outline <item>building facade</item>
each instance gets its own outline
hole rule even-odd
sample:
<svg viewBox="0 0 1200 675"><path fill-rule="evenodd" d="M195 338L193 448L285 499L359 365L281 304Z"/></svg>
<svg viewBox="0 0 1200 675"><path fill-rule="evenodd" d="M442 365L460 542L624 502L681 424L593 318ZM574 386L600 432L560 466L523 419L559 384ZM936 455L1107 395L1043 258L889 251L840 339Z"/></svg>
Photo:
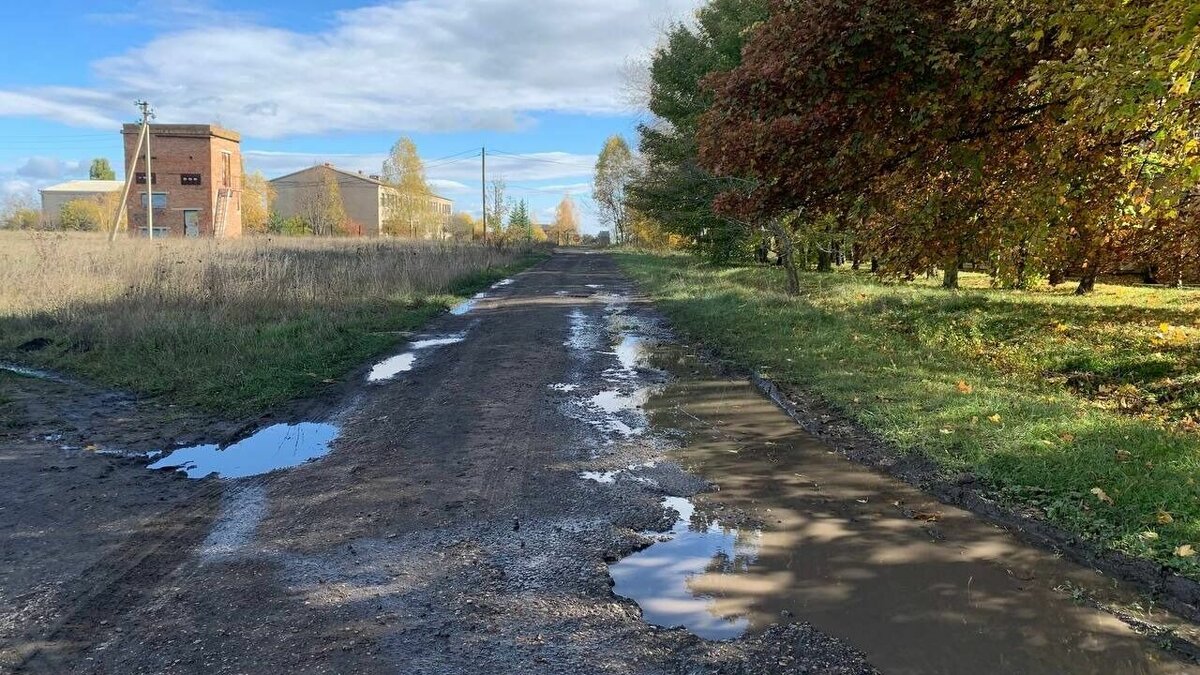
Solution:
<svg viewBox="0 0 1200 675"><path fill-rule="evenodd" d="M109 206L109 199L114 207L119 201L124 182L116 180L76 180L48 187L40 190L42 206L42 221L44 226L54 229L61 227L59 219L63 206L74 201L91 201L104 206ZM97 224L103 229L111 227L111 222Z"/></svg>
<svg viewBox="0 0 1200 675"><path fill-rule="evenodd" d="M375 237L386 236L391 228L393 234L423 239L444 239L447 235L447 226L453 211L453 201L437 195L428 195L430 211L434 214L433 222L404 224L392 222L397 218L404 195L389 185L381 181L379 176L345 171L330 164L322 164L271 180L275 193L274 211L282 218L304 217L305 203L316 192L323 189L326 176L331 176L337 183L346 216L350 222L349 229L352 233Z"/></svg>
<svg viewBox="0 0 1200 675"><path fill-rule="evenodd" d="M241 236L242 158L238 133L210 125L150 125L151 175L147 175L144 149L135 157L141 124L128 124L123 127L126 170L134 166L135 179L126 204L129 231L132 236L148 236L148 206L153 205L154 236L229 238Z"/></svg>

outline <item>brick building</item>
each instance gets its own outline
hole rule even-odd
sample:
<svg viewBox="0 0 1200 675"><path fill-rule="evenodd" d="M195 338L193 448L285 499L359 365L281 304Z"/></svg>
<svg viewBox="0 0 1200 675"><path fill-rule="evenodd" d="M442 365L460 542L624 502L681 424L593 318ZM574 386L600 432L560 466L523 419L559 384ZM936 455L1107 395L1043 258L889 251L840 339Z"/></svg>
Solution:
<svg viewBox="0 0 1200 675"><path fill-rule="evenodd" d="M195 237L239 237L242 233L241 209L242 165L239 134L212 125L150 125L150 139L152 176L146 176L144 150L135 157L141 124L126 124L123 128L126 167L134 166L135 181L127 202L129 230L132 236L147 236L147 205L153 192L154 236Z"/></svg>

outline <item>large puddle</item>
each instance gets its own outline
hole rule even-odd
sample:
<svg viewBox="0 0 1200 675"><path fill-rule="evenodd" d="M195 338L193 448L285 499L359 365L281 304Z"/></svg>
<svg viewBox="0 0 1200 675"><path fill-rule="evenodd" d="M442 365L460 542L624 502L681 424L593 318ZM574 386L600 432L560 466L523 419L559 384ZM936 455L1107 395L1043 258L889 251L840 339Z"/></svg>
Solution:
<svg viewBox="0 0 1200 675"><path fill-rule="evenodd" d="M247 438L226 447L215 445L203 445L178 449L150 465L149 469L174 469L184 472L189 478L198 479L213 475L229 479L261 475L277 470L295 467L328 454L332 443L338 436L339 430L335 425L320 423L301 423L293 425L279 424L264 429Z"/></svg>
<svg viewBox="0 0 1200 675"><path fill-rule="evenodd" d="M639 603L647 621L666 626L682 626L706 638L732 638L786 620L807 621L863 650L875 666L888 673L1194 673L1200 669L1160 650L1111 615L1078 600L1082 593L1106 602L1133 602L1137 594L1100 575L1029 546L964 511L943 505L911 487L840 458L800 428L748 383L713 376L690 356L676 353L660 360L681 379L651 394L645 405L653 429L682 433L685 440L670 458L719 486L719 491L665 504L680 515L675 527L657 543L609 567L618 593ZM600 473L593 480L616 479Z"/></svg>

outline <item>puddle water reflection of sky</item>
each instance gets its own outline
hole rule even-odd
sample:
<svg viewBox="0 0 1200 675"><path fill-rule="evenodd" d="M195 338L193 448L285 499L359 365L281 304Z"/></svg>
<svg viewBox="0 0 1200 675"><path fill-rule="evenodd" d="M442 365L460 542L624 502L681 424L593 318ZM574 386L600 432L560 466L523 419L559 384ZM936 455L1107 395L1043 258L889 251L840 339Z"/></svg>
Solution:
<svg viewBox="0 0 1200 675"><path fill-rule="evenodd" d="M204 445L178 449L150 465L150 469L176 469L195 479L203 478L214 474L222 478L240 478L265 474L276 470L295 467L326 455L339 432L337 426L320 423L301 423L293 425L279 424L266 428L247 438L224 448L217 445Z"/></svg>
<svg viewBox="0 0 1200 675"><path fill-rule="evenodd" d="M648 548L627 557L609 567L616 594L634 600L642 608L644 621L667 627L682 626L705 639L731 639L741 636L750 626L750 621L744 617L726 615L715 606L718 599L693 590L693 579L704 574L729 572L752 564L757 557L759 534L755 532L740 533L738 529L726 528L715 521L693 523L695 508L689 499L666 496L662 505L678 513L679 517L669 533Z"/></svg>

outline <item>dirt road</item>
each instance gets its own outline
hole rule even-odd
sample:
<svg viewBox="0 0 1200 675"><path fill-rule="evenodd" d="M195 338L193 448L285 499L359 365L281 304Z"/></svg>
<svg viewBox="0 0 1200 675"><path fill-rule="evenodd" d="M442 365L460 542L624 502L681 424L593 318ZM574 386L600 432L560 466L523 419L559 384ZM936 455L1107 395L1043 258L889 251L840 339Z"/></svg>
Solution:
<svg viewBox="0 0 1200 675"><path fill-rule="evenodd" d="M1 665L17 672L140 673L717 673L1014 672L1095 672L1103 664L1131 673L1197 672L1195 666L1161 650L1088 599L1125 602L1135 593L1028 546L963 512L941 507L914 490L833 456L741 379L723 374L676 340L604 254L563 252L430 325L388 361L364 366L337 398L258 425L267 430L222 451L237 430L112 400L128 421L114 429L112 414L60 420L45 410L48 401L79 410L94 398L70 383L38 382L18 385L33 418L0 440ZM185 467L196 478L213 471L240 478L191 480L142 468L147 462L79 450L89 434L128 450L167 449L152 461Z"/></svg>

